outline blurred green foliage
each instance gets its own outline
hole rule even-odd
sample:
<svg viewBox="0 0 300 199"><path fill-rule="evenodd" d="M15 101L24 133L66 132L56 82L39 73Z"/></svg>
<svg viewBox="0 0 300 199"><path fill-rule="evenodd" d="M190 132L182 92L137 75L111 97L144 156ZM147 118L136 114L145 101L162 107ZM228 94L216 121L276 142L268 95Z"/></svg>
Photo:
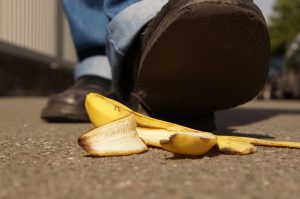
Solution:
<svg viewBox="0 0 300 199"><path fill-rule="evenodd" d="M272 55L284 55L288 46L295 38L300 31L300 0L278 0L275 4L273 14L270 19L270 23L269 27L272 47Z"/></svg>

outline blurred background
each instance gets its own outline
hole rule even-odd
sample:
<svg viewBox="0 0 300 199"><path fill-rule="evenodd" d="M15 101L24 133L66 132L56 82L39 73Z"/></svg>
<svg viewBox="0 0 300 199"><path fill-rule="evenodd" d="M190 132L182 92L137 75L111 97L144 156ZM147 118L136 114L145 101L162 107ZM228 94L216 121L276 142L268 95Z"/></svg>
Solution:
<svg viewBox="0 0 300 199"><path fill-rule="evenodd" d="M0 96L14 96L18 95L27 96L45 96L63 90L72 84L73 80L72 69L77 58L71 38L68 23L64 14L59 0L0 0L0 80Z"/></svg>
<svg viewBox="0 0 300 199"><path fill-rule="evenodd" d="M73 44L71 38L68 24L62 10L59 0L0 0L0 59L1 63L0 70L0 96L46 96L63 90L71 85L73 81L72 69L77 60ZM266 18L270 32L272 47L272 57L268 81L265 87L257 97L259 99L279 99L283 98L296 99L300 99L300 0L254 0L262 10Z"/></svg>

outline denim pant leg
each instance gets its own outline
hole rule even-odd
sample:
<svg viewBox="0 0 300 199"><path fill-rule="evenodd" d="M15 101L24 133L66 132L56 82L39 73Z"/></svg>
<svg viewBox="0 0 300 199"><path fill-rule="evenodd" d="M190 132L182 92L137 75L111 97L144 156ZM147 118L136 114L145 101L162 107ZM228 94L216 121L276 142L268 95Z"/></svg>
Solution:
<svg viewBox="0 0 300 199"><path fill-rule="evenodd" d="M121 64L134 39L143 26L151 20L169 0L75 0L62 0L65 12L69 21L74 42L79 59L79 63L75 66L75 78L85 75L97 75L109 79L113 78L114 88L118 91L120 86L118 81L121 73ZM110 70L105 54L107 54L111 68Z"/></svg>
<svg viewBox="0 0 300 199"><path fill-rule="evenodd" d="M146 24L152 19L156 16L156 15L169 0L143 0L132 4L124 9L115 16L114 16L110 22L107 26L107 31L106 35L107 39L106 48L107 55L112 69L113 88L121 98L126 98L128 94L126 90L123 96L124 87L123 82L121 84L121 76L125 74L122 70L122 64L131 46L137 35Z"/></svg>
<svg viewBox="0 0 300 199"><path fill-rule="evenodd" d="M74 73L75 79L85 75L93 75L103 77L101 78L111 79L111 70L106 55L105 40L105 36L106 32L105 30L109 20L105 13L103 8L104 0L62 0L63 7L69 23L73 40L76 50L78 58L79 63L75 65Z"/></svg>
<svg viewBox="0 0 300 199"><path fill-rule="evenodd" d="M111 71L106 54L105 42L106 26L111 19L128 6L140 0L66 0L62 0L64 10L69 22L74 43L79 61L79 63L75 66L74 73L75 79L85 75L94 75L102 77L102 78L111 79Z"/></svg>

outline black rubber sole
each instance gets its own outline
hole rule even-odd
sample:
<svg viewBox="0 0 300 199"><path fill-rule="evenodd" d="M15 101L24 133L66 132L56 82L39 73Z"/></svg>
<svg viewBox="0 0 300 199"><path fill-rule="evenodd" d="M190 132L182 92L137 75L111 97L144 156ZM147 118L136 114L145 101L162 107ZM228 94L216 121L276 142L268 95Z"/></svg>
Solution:
<svg viewBox="0 0 300 199"><path fill-rule="evenodd" d="M254 98L263 86L266 80L269 68L270 52L270 42L267 28L264 20L257 10L237 4L238 1L211 1L206 2L194 0L189 5L182 8L172 16L153 27L150 38L142 55L138 73L138 85L144 93L144 102L149 110L157 117L178 122L186 120L193 121L200 120L207 115L211 115L215 111L230 108L244 103Z"/></svg>

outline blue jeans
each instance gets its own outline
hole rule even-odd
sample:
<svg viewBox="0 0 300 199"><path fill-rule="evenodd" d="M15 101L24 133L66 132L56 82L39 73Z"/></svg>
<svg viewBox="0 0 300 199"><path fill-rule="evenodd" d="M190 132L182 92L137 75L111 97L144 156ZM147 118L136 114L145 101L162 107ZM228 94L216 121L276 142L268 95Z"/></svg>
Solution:
<svg viewBox="0 0 300 199"><path fill-rule="evenodd" d="M122 67L121 63L138 33L142 28L146 24L155 16L168 1L169 0L75 0L62 0L65 13L66 13L71 29L72 35L79 61L74 70L75 79L85 75L94 75L113 80L114 87L118 90L118 80L120 77L120 72Z"/></svg>

